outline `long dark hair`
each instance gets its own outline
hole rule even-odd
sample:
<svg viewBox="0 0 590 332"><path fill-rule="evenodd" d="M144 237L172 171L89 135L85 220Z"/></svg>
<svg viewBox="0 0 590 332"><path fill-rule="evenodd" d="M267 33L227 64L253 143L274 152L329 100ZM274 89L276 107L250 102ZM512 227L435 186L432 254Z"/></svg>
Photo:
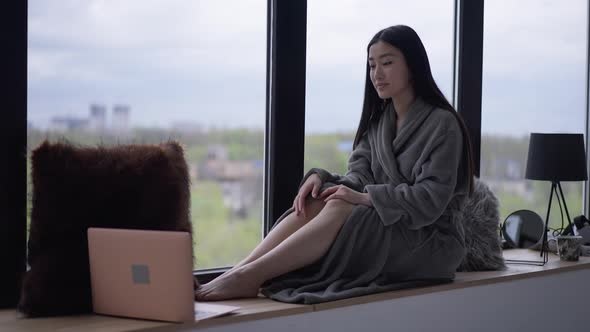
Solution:
<svg viewBox="0 0 590 332"><path fill-rule="evenodd" d="M410 27L403 25L396 25L379 31L371 40L367 47L367 55L371 46L379 41L385 42L399 49L403 54L410 72L415 96L423 99L426 103L451 112L457 120L461 128L463 136L463 164L466 165L469 177L468 181L470 194L473 190L473 182L474 168L472 156L472 146L468 130L462 118L455 110L445 97L435 82L431 72L429 61L423 44L416 32ZM386 106L391 100L383 101L378 95L370 79L370 68L367 60L366 67L366 78L364 99L361 117L353 145L354 150L367 130L371 119L378 119Z"/></svg>

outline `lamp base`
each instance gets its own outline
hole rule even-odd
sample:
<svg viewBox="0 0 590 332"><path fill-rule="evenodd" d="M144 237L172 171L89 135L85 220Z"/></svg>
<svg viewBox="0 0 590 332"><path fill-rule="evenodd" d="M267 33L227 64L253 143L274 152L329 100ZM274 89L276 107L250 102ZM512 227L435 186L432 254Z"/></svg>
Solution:
<svg viewBox="0 0 590 332"><path fill-rule="evenodd" d="M545 250L541 252L542 260L538 261L532 260L510 260L506 259L505 262L507 264L518 264L527 265L544 266L548 261L548 252L549 251Z"/></svg>
<svg viewBox="0 0 590 332"><path fill-rule="evenodd" d="M557 197L558 203L562 202L566 212L568 223L571 226L571 222L562 189L559 181L552 181L546 217L544 227L544 232L541 241L542 241L541 246L540 253L541 261L533 260L505 260L505 263L510 264L521 264L543 266L548 262L548 240L547 240L549 228L548 227L550 213L553 194L555 193ZM556 190L559 189L559 192Z"/></svg>

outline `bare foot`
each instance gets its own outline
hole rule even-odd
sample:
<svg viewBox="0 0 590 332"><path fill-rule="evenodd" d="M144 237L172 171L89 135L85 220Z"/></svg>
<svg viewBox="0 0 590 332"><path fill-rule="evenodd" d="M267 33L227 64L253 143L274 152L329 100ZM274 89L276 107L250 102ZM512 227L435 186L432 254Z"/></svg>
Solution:
<svg viewBox="0 0 590 332"><path fill-rule="evenodd" d="M215 301L238 298L252 298L257 296L262 282L258 280L253 274L248 272L243 268L238 268L230 273L224 274L215 279L210 282L203 285L195 291L195 299L198 301Z"/></svg>
<svg viewBox="0 0 590 332"><path fill-rule="evenodd" d="M232 273L236 270L245 265L247 263L243 263L242 262L238 263L229 269L222 273L219 277Z"/></svg>

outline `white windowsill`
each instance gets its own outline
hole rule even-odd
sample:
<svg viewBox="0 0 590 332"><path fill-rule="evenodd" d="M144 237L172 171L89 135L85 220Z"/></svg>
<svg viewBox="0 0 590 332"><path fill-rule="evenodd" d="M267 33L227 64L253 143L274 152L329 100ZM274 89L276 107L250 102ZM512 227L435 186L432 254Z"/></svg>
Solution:
<svg viewBox="0 0 590 332"><path fill-rule="evenodd" d="M46 330L71 331L78 330L108 332L135 330L151 330L151 329L172 331L182 329L196 330L208 327L212 327L249 321L259 320L347 307L357 305L440 292L537 277L586 269L590 269L590 257L580 257L580 262L561 262L557 256L550 254L548 263L544 266L516 265L510 264L506 271L468 272L458 273L454 282L447 284L382 293L313 305L301 305L281 303L264 298L223 301L217 303L232 305L242 307L237 313L232 315L195 323L178 324L92 315L29 319L19 319L14 310L0 310L0 331L42 331ZM508 259L539 259L539 252L522 249L505 250L504 256Z"/></svg>

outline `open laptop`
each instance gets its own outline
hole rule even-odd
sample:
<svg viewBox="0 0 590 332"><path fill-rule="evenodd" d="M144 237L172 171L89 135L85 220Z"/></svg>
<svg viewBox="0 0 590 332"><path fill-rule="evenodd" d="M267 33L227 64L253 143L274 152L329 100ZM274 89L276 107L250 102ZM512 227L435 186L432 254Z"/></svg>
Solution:
<svg viewBox="0 0 590 332"><path fill-rule="evenodd" d="M89 259L94 313L175 322L190 322L222 315L235 311L238 307L205 303L195 303L194 298L195 279L192 274L193 261L192 256L192 242L190 234L186 232L133 230L98 228L88 228Z"/></svg>

